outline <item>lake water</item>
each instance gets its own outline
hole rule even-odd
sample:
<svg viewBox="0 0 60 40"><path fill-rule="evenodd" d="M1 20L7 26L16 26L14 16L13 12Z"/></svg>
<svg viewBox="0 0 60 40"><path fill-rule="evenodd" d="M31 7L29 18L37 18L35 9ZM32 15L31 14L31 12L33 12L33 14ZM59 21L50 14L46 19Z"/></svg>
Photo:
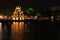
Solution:
<svg viewBox="0 0 60 40"><path fill-rule="evenodd" d="M46 39L46 40L53 40L57 38L57 39L60 39L59 37L60 37L59 34L60 33L59 30L56 29L59 29L59 26L58 26L60 23L59 22L55 22L55 23L50 21L37 21L36 23L35 21L30 21L30 22L12 22L12 24L11 25L6 23L5 24L0 23L0 40L43 40L43 39ZM56 33L55 32L56 31ZM58 32L59 32L59 33ZM57 34L57 35L56 34ZM56 35L56 36L55 35Z"/></svg>

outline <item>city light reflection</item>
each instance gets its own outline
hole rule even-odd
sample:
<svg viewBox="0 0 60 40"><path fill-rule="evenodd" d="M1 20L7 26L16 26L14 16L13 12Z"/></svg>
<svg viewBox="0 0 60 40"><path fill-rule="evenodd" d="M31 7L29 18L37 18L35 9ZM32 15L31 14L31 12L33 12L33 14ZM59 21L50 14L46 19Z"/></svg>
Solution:
<svg viewBox="0 0 60 40"><path fill-rule="evenodd" d="M24 29L24 22L13 22L12 27L12 39L15 40L15 39L18 40L15 38L18 38L22 40Z"/></svg>
<svg viewBox="0 0 60 40"><path fill-rule="evenodd" d="M54 16L51 16L51 21L55 20L54 19Z"/></svg>
<svg viewBox="0 0 60 40"><path fill-rule="evenodd" d="M2 23L0 23L0 33L2 33Z"/></svg>

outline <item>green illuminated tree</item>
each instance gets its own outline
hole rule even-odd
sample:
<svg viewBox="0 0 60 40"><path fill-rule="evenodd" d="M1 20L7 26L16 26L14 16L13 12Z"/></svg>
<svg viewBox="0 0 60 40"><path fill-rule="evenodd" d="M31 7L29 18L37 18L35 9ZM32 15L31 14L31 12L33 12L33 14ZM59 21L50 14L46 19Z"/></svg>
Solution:
<svg viewBox="0 0 60 40"><path fill-rule="evenodd" d="M35 10L32 8L28 8L24 10L26 11L25 12L26 14L32 16L30 15L35 15L34 12L35 14Z"/></svg>
<svg viewBox="0 0 60 40"><path fill-rule="evenodd" d="M30 12L34 12L34 9L32 8L28 8L28 9Z"/></svg>

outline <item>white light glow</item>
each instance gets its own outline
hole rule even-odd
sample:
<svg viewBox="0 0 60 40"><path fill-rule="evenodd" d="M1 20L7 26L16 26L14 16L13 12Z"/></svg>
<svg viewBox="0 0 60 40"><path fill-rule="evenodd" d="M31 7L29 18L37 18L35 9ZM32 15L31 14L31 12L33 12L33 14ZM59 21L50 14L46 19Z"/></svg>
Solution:
<svg viewBox="0 0 60 40"><path fill-rule="evenodd" d="M22 20L21 16L20 19L21 20Z"/></svg>
<svg viewBox="0 0 60 40"><path fill-rule="evenodd" d="M18 20L18 17L15 19Z"/></svg>
<svg viewBox="0 0 60 40"><path fill-rule="evenodd" d="M2 23L0 23L0 33L2 33Z"/></svg>
<svg viewBox="0 0 60 40"><path fill-rule="evenodd" d="M14 20L15 20L14 16L13 19Z"/></svg>
<svg viewBox="0 0 60 40"><path fill-rule="evenodd" d="M3 19L3 16L0 15L0 19Z"/></svg>

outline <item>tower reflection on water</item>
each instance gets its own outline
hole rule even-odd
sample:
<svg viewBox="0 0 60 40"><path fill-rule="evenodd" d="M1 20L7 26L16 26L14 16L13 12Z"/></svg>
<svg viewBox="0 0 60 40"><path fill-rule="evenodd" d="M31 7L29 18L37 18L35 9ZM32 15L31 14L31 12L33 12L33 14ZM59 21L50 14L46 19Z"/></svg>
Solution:
<svg viewBox="0 0 60 40"><path fill-rule="evenodd" d="M3 26L5 27L3 28L2 24L3 25L4 24L0 23L0 40L23 40L24 34L23 35L24 31L24 22L13 22L11 26L8 26L8 24Z"/></svg>
<svg viewBox="0 0 60 40"><path fill-rule="evenodd" d="M13 22L12 27L12 39L14 40L18 40L16 39L21 40L22 40L24 29L24 22Z"/></svg>
<svg viewBox="0 0 60 40"><path fill-rule="evenodd" d="M21 31L23 32L24 26L24 22L13 22L12 27L12 28L14 31L15 32L20 32L18 31L22 32Z"/></svg>

